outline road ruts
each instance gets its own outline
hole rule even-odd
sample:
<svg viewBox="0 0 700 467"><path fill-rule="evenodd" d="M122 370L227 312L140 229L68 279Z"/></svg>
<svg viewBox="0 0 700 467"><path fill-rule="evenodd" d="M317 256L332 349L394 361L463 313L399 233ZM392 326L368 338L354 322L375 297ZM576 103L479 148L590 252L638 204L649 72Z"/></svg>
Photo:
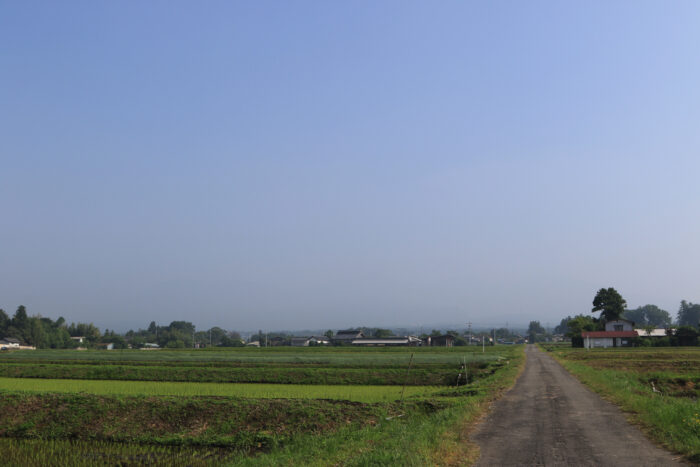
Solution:
<svg viewBox="0 0 700 467"><path fill-rule="evenodd" d="M684 465L673 455L655 446L643 436L637 428L629 424L620 410L586 388L551 357L532 345L527 345L525 369L513 388L494 404L489 415L477 428L471 439L481 447L481 456L476 466L651 466Z"/></svg>

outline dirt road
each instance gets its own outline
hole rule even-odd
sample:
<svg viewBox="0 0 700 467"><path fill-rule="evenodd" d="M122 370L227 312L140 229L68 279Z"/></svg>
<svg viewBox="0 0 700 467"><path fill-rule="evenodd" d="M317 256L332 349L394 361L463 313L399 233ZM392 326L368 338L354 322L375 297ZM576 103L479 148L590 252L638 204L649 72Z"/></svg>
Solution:
<svg viewBox="0 0 700 467"><path fill-rule="evenodd" d="M546 465L579 466L650 466L681 465L672 454L656 447L644 437L638 429L628 423L620 410L583 386L551 357L532 345L526 347L527 362L523 373L512 390L495 403L489 416L477 429L471 438L482 448L478 466L541 466Z"/></svg>

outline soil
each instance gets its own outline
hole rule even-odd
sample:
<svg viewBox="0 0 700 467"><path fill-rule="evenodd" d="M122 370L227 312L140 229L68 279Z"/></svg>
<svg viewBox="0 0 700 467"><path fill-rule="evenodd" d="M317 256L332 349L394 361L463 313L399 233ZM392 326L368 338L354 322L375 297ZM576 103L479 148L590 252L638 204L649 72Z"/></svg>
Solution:
<svg viewBox="0 0 700 467"><path fill-rule="evenodd" d="M529 344L526 348L526 367L515 385L505 396L495 403L490 414L472 435L472 440L478 444L482 452L477 466L542 466L546 465L579 466L650 466L683 465L677 457L655 446L635 427L627 422L623 413L617 408L586 388L551 357Z"/></svg>

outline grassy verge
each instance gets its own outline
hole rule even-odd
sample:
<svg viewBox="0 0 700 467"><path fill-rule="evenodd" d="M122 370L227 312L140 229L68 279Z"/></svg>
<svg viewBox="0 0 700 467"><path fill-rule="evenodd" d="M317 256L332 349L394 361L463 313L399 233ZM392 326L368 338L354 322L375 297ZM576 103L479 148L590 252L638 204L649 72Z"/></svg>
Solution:
<svg viewBox="0 0 700 467"><path fill-rule="evenodd" d="M635 365L625 366L626 358L634 357L638 359L643 356L640 352L621 352L615 354L616 350L593 351L586 354L584 349L572 351L570 348L562 351L550 350L551 354L570 372L590 388L623 409L635 423L639 424L650 437L668 449L683 455L692 462L700 463L700 408L696 397L686 397L688 393L684 393L681 397L660 391L657 385L662 388L665 380L673 380L677 375L670 373L654 373L654 377L659 384L652 386L647 374L635 370ZM617 359L619 369L599 367L599 361Z"/></svg>
<svg viewBox="0 0 700 467"><path fill-rule="evenodd" d="M522 346L512 349L507 363L498 371L469 385L454 389L446 390L440 395L424 401L419 409L404 408L395 416L388 420L380 419L376 425L370 425L358 430L341 430L329 436L317 437L307 437L282 449L274 449L270 452L236 461L237 465L345 465L351 466L378 465L471 465L479 456L478 446L470 442L468 437L472 428L493 401L513 385L523 366L524 354Z"/></svg>

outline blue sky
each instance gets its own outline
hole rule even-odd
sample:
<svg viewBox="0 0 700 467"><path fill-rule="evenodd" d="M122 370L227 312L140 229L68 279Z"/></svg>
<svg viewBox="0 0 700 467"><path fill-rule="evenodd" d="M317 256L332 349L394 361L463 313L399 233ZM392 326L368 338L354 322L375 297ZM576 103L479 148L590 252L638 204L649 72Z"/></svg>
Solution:
<svg viewBox="0 0 700 467"><path fill-rule="evenodd" d="M565 315L589 311L597 288L615 286L633 307L653 302L674 314L681 299L700 301L697 265L700 261L700 86L700 5L696 2L164 2L2 2L0 17L0 306L11 312L21 303L34 313L123 330L178 319L192 320L202 329L216 324L230 329L287 329L473 322L487 326L538 320L555 325Z"/></svg>

